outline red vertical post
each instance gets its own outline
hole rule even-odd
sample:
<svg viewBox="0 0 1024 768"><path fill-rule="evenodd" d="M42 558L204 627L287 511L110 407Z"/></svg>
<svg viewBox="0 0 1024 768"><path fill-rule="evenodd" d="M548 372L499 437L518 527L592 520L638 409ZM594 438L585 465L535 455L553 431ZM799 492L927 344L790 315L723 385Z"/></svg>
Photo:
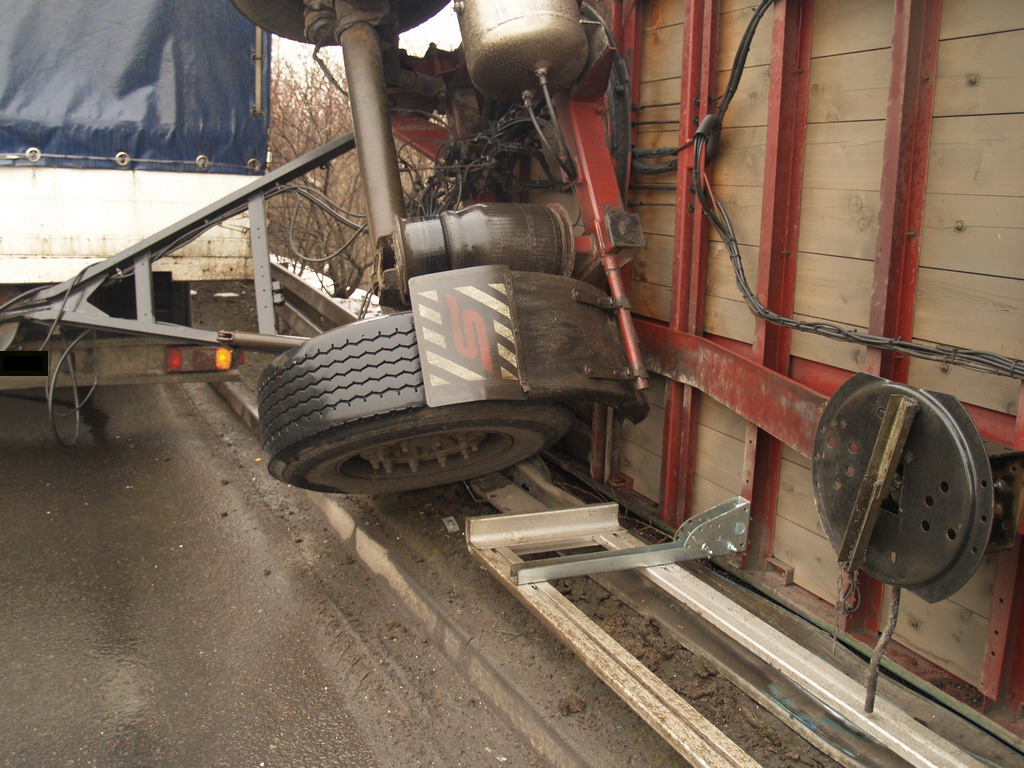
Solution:
<svg viewBox="0 0 1024 768"><path fill-rule="evenodd" d="M982 664L981 679L978 689L991 701L999 698L1001 682L1005 669L1010 679L1006 701L1008 707L1015 715L1024 702L1024 635L1018 628L1024 596L1018 586L1024 577L1024 560L1019 536L1014 549L999 553L988 622L986 644Z"/></svg>
<svg viewBox="0 0 1024 768"><path fill-rule="evenodd" d="M1024 718L1024 630L1019 619L1024 612L1024 541L1021 537L1019 526L1013 549L1000 554L993 588L979 690L990 700L997 700L1005 691L1005 704L1013 719ZM1015 426L1013 449L1024 452L1024 384L1022 384ZM1005 678L1006 686L1001 686Z"/></svg>
<svg viewBox="0 0 1024 768"><path fill-rule="evenodd" d="M872 334L912 339L934 94L934 80L937 57L941 4L940 0L897 0L894 7L890 76L880 191L879 218L869 324ZM883 585L862 575L860 582L861 597L859 609L847 617L846 627L850 632L862 627L871 632L877 632L883 598ZM909 357L868 349L866 371L899 381L906 381L909 373Z"/></svg>
<svg viewBox="0 0 1024 768"><path fill-rule="evenodd" d="M912 339L931 131L941 8L940 0L897 0L895 5L890 79L882 169L875 265L869 330L874 334ZM907 381L909 358L870 349L868 371L899 381Z"/></svg>
<svg viewBox="0 0 1024 768"><path fill-rule="evenodd" d="M675 245L672 285L672 303L669 320L670 328L696 334L702 333L703 323L708 227L706 219L697 207L693 183L693 153L684 152L679 155L674 225ZM661 482L661 518L675 526L689 516L694 478L698 403L698 393L694 388L669 380L667 389ZM687 5L684 18L683 67L681 81L679 143L683 145L689 142L700 118L712 108L711 100L715 86L719 8L719 0L691 0Z"/></svg>
<svg viewBox="0 0 1024 768"><path fill-rule="evenodd" d="M1015 423L1013 448L1016 450L1024 450L1024 384L1022 384L1018 405L1017 414Z"/></svg>
<svg viewBox="0 0 1024 768"><path fill-rule="evenodd" d="M799 224L800 218L808 93L813 3L808 0L779 0L776 4L772 35L768 112L758 271L758 297L764 305L783 315L791 316L794 304ZM751 424L747 429L744 461L742 494L751 500L751 531L745 563L758 567L771 555L774 535L782 445L779 441ZM753 348L754 359L766 368L788 374L792 331L760 320L756 324Z"/></svg>

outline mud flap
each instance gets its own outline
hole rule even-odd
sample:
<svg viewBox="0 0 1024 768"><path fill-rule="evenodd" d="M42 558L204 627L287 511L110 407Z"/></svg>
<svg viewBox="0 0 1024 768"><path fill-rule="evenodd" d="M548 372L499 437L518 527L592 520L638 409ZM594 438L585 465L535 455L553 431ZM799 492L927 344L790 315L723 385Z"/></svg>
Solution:
<svg viewBox="0 0 1024 768"><path fill-rule="evenodd" d="M635 422L647 414L647 403L633 384L621 339L607 295L593 286L567 277L533 272L515 272L504 266L482 266L415 277L409 281L412 311L421 361L427 402L430 407L483 400L598 401L617 407Z"/></svg>

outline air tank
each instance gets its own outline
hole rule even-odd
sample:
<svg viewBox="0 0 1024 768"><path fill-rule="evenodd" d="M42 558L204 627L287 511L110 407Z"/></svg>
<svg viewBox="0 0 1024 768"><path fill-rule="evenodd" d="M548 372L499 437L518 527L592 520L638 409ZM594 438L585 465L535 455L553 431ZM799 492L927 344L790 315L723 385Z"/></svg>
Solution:
<svg viewBox="0 0 1024 768"><path fill-rule="evenodd" d="M459 21L470 75L475 86L485 95L498 99L516 99L525 91L538 89L539 73L543 72L551 89L563 88L575 81L585 66L588 56L587 37L581 25L577 0L456 0L455 7Z"/></svg>

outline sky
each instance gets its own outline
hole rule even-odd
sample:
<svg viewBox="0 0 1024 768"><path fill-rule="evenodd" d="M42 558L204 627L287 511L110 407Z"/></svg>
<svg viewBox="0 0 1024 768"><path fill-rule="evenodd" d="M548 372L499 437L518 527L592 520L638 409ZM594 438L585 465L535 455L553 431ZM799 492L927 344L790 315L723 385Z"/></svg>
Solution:
<svg viewBox="0 0 1024 768"><path fill-rule="evenodd" d="M441 49L453 50L461 43L461 37L452 1L431 19L418 27L400 35L400 44L411 56L423 56L432 41ZM311 55L312 47L308 44L275 37L275 55L288 57L307 58Z"/></svg>

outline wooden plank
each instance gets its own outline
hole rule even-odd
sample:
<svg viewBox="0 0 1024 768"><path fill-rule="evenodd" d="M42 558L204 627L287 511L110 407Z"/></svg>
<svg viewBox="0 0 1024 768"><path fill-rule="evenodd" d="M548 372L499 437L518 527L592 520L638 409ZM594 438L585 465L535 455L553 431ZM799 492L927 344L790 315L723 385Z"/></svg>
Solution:
<svg viewBox="0 0 1024 768"><path fill-rule="evenodd" d="M810 470L812 461L785 444L782 448L782 452L781 456L782 460L792 463L805 469Z"/></svg>
<svg viewBox="0 0 1024 768"><path fill-rule="evenodd" d="M741 491L742 484L743 442L708 427L699 426L697 432L696 476L701 477L728 491L733 497Z"/></svg>
<svg viewBox="0 0 1024 768"><path fill-rule="evenodd" d="M776 520L773 556L793 568L793 579L794 583L829 603L834 603L836 599L836 585L839 569L834 551L826 538L780 515Z"/></svg>
<svg viewBox="0 0 1024 768"><path fill-rule="evenodd" d="M738 241L743 245L757 247L760 239L761 215L763 188L759 186L737 186L721 185L715 187L715 192L731 219ZM721 239L717 232L712 229L710 238L719 242Z"/></svg>
<svg viewBox="0 0 1024 768"><path fill-rule="evenodd" d="M982 2L975 0L943 0L940 38L944 39L987 34L997 32L1024 28L1024 5L1017 0L989 0Z"/></svg>
<svg viewBox="0 0 1024 768"><path fill-rule="evenodd" d="M632 279L647 283L667 286L671 286L674 256L674 238L669 236L647 233L645 237L647 246L631 261Z"/></svg>
<svg viewBox="0 0 1024 768"><path fill-rule="evenodd" d="M985 619L989 617L996 576L997 564L997 557L990 556L984 558L973 576L961 589L949 598L950 601Z"/></svg>
<svg viewBox="0 0 1024 768"><path fill-rule="evenodd" d="M827 537L814 500L810 469L806 467L788 460L782 460L780 467L780 478L777 514L798 525L823 537Z"/></svg>
<svg viewBox="0 0 1024 768"><path fill-rule="evenodd" d="M853 52L887 48L891 46L893 19L893 0L831 0L815 3L811 56L815 58Z"/></svg>
<svg viewBox="0 0 1024 768"><path fill-rule="evenodd" d="M718 71L727 71L731 69L738 46L752 15L752 10L760 4L746 2L724 8L720 18L718 49ZM771 32L775 9L769 9L763 18L752 40L746 63L747 68L769 64L771 56Z"/></svg>
<svg viewBox="0 0 1024 768"><path fill-rule="evenodd" d="M710 295L706 298L704 328L707 333L714 334L750 344L753 340L755 318L742 300L726 299Z"/></svg>
<svg viewBox="0 0 1024 768"><path fill-rule="evenodd" d="M818 362L848 371L859 371L864 370L867 360L866 347L859 345L833 340L814 334L802 332L792 334L792 355L798 357ZM816 320L820 318L809 318L797 315L799 319Z"/></svg>
<svg viewBox="0 0 1024 768"><path fill-rule="evenodd" d="M662 448L664 431L664 407L652 403L650 415L638 424L633 424L627 420L622 425L622 443L631 443L653 454L659 454Z"/></svg>
<svg viewBox="0 0 1024 768"><path fill-rule="evenodd" d="M641 82L638 96L634 96L638 104L645 107L634 114L634 119L637 123L637 129L640 133L662 131L673 125L678 132L680 105L681 78L676 76L668 79ZM649 106L662 104L667 106Z"/></svg>
<svg viewBox="0 0 1024 768"><path fill-rule="evenodd" d="M675 205L644 204L633 207L640 219L642 229L645 235L661 235L674 239ZM645 196L649 201L654 202L649 191L638 190L636 194ZM644 202L642 199L634 202ZM668 194L663 196L667 198Z"/></svg>
<svg viewBox="0 0 1024 768"><path fill-rule="evenodd" d="M698 425L697 436L696 476L705 478L717 485L730 491L732 495L738 494L742 487L742 476L744 443L714 429Z"/></svg>
<svg viewBox="0 0 1024 768"><path fill-rule="evenodd" d="M643 5L643 29L648 30L683 23L685 12L685 5L677 0L647 0Z"/></svg>
<svg viewBox="0 0 1024 768"><path fill-rule="evenodd" d="M742 301L736 282L734 269L724 244L713 240L709 245L706 289L707 295ZM739 245L740 255L746 277L749 284L756 291L758 274L757 269L759 252L755 246Z"/></svg>
<svg viewBox="0 0 1024 768"><path fill-rule="evenodd" d="M1019 358L1024 356L1024 281L932 269L921 269L919 275L915 327L915 337L933 342L987 350Z"/></svg>
<svg viewBox="0 0 1024 768"><path fill-rule="evenodd" d="M854 259L811 253L799 253L796 278L795 313L819 318L845 326L867 326L873 276L871 263L860 259Z"/></svg>
<svg viewBox="0 0 1024 768"><path fill-rule="evenodd" d="M692 508L696 511L704 511L735 496L735 492L717 485L705 478L696 475L694 479Z"/></svg>
<svg viewBox="0 0 1024 768"><path fill-rule="evenodd" d="M619 471L633 480L633 491L640 494L656 503L660 502L661 458L660 450L657 453L624 438L620 448L620 460Z"/></svg>
<svg viewBox="0 0 1024 768"><path fill-rule="evenodd" d="M676 25L652 29L642 32L642 45L640 69L642 80L649 81L681 77L683 44L683 24Z"/></svg>
<svg viewBox="0 0 1024 768"><path fill-rule="evenodd" d="M725 128L722 132L720 147L711 169L712 181L716 188L720 185L733 186L760 187L763 183L765 151L765 127L739 127L737 128Z"/></svg>
<svg viewBox="0 0 1024 768"><path fill-rule="evenodd" d="M742 441L746 439L746 431L747 421L723 404L710 397L701 397L698 413L698 421L700 425L719 432L735 440Z"/></svg>
<svg viewBox="0 0 1024 768"><path fill-rule="evenodd" d="M473 553L506 587L601 679L695 768L722 768L729 765L738 768L756 768L760 765L719 730L548 583L514 586L508 578L506 558L494 550L474 549Z"/></svg>
<svg viewBox="0 0 1024 768"><path fill-rule="evenodd" d="M766 126L768 117L768 95L770 71L770 65L752 66L748 63L744 70L743 75L725 119L725 125L729 127L756 126ZM719 71L717 79L717 93L723 93L730 75L730 71Z"/></svg>
<svg viewBox="0 0 1024 768"><path fill-rule="evenodd" d="M935 90L934 116L998 114L1024 111L1024 30L943 41L939 43Z"/></svg>
<svg viewBox="0 0 1024 768"><path fill-rule="evenodd" d="M927 192L945 194L972 194L1002 196L1024 196L1024 114L935 118L933 122Z"/></svg>
<svg viewBox="0 0 1024 768"><path fill-rule="evenodd" d="M948 600L930 604L904 590L894 639L973 685L979 684L987 631L986 619Z"/></svg>
<svg viewBox="0 0 1024 768"><path fill-rule="evenodd" d="M845 325L863 327L867 324L872 278L872 265L869 261L811 253L799 253L796 280L795 313ZM709 249L707 295L742 300L736 285L734 270L723 245L713 242ZM741 246L741 254L747 279L755 289L757 253L753 247Z"/></svg>
<svg viewBox="0 0 1024 768"><path fill-rule="evenodd" d="M881 167L885 125L883 121L814 124L808 126L805 152L804 189L861 190L879 191L880 187Z"/></svg>
<svg viewBox="0 0 1024 768"><path fill-rule="evenodd" d="M1024 279L1024 259L1020 258L1024 250L1024 197L1004 197L930 194L925 197L924 230L920 262L921 266L1011 278Z"/></svg>
<svg viewBox="0 0 1024 768"><path fill-rule="evenodd" d="M668 321L671 305L671 290L664 286L645 283L638 281L632 281L630 288L630 297L634 313L639 315L664 321Z"/></svg>
<svg viewBox="0 0 1024 768"><path fill-rule="evenodd" d="M980 373L956 366L951 366L925 360L911 359L908 382L914 386L952 394L962 401L970 403L996 411L1013 415L1017 414L1021 388L1019 380L1006 377Z"/></svg>
<svg viewBox="0 0 1024 768"><path fill-rule="evenodd" d="M803 193L799 239L799 251L838 255L850 258L874 260L878 220L879 196L878 191L805 189Z"/></svg>
<svg viewBox="0 0 1024 768"><path fill-rule="evenodd" d="M848 121L880 120L885 118L888 94L890 67L890 50L882 49L812 59L810 73L807 120L811 123Z"/></svg>

